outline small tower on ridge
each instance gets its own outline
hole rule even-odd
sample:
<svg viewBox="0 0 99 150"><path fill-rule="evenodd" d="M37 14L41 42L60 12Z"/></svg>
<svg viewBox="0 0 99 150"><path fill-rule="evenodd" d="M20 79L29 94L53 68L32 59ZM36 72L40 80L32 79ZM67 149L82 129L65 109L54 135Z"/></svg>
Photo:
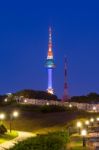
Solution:
<svg viewBox="0 0 99 150"><path fill-rule="evenodd" d="M62 100L64 102L68 102L69 99L68 92L67 77L67 60L65 55L64 60L64 92Z"/></svg>

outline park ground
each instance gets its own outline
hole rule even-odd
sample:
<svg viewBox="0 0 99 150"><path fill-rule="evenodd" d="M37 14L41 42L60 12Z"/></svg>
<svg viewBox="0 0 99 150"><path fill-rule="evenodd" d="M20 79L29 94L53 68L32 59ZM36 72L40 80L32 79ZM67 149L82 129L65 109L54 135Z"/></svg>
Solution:
<svg viewBox="0 0 99 150"><path fill-rule="evenodd" d="M82 111L81 114L78 112L72 112L72 110L68 112L66 111L64 112L42 113L38 111L38 106L37 108L33 106L34 107L25 107L17 105L7 105L9 106L4 106L0 107L0 112L5 112L3 113L7 114L6 120L3 122L5 126L9 129L9 115L15 110L17 110L19 113L19 117L13 120L12 123L12 129L14 130L26 132L31 132L36 134L40 134L56 131L62 130L61 131L66 129L67 125L73 120L74 120L83 116L83 115ZM72 149L73 150L87 150L87 148L82 148L82 139L81 137L77 135L74 135L70 137L70 141L68 145L68 150ZM1 143L12 139L16 137L13 136L17 136L17 133L12 136L5 135L6 136L5 138L1 138ZM88 114L85 113L84 115L88 117ZM89 113L89 118L91 115L91 113L90 115ZM93 115L98 115L96 114L92 114ZM8 139L7 137L8 136Z"/></svg>

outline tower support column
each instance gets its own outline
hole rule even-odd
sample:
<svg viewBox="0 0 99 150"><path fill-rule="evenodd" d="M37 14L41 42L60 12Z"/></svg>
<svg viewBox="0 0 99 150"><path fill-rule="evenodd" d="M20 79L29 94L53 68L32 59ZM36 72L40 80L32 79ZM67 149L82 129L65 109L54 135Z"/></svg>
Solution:
<svg viewBox="0 0 99 150"><path fill-rule="evenodd" d="M52 83L52 68L48 68L48 87L47 91L52 94L53 94Z"/></svg>

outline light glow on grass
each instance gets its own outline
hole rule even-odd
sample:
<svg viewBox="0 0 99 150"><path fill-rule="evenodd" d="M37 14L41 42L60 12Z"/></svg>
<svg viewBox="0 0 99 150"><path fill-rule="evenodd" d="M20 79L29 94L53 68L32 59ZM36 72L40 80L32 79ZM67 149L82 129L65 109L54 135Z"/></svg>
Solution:
<svg viewBox="0 0 99 150"><path fill-rule="evenodd" d="M6 142L15 138L18 136L18 132L16 131L12 131L11 133L9 132L5 133L7 134L1 135L0 136L0 144L4 142Z"/></svg>
<svg viewBox="0 0 99 150"><path fill-rule="evenodd" d="M68 146L69 149L76 150L90 150L87 148L82 147L82 137L80 135L76 134L75 134L71 136L69 145Z"/></svg>

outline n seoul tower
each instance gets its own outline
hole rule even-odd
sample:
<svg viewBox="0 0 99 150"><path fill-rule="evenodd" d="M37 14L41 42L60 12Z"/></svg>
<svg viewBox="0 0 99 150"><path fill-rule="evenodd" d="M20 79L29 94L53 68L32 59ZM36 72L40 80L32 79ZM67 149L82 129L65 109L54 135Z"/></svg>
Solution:
<svg viewBox="0 0 99 150"><path fill-rule="evenodd" d="M55 67L53 57L52 44L52 35L51 26L49 29L49 38L48 51L46 63L46 65L48 72L48 85L47 92L51 94L55 93L54 92L52 85L52 72Z"/></svg>

